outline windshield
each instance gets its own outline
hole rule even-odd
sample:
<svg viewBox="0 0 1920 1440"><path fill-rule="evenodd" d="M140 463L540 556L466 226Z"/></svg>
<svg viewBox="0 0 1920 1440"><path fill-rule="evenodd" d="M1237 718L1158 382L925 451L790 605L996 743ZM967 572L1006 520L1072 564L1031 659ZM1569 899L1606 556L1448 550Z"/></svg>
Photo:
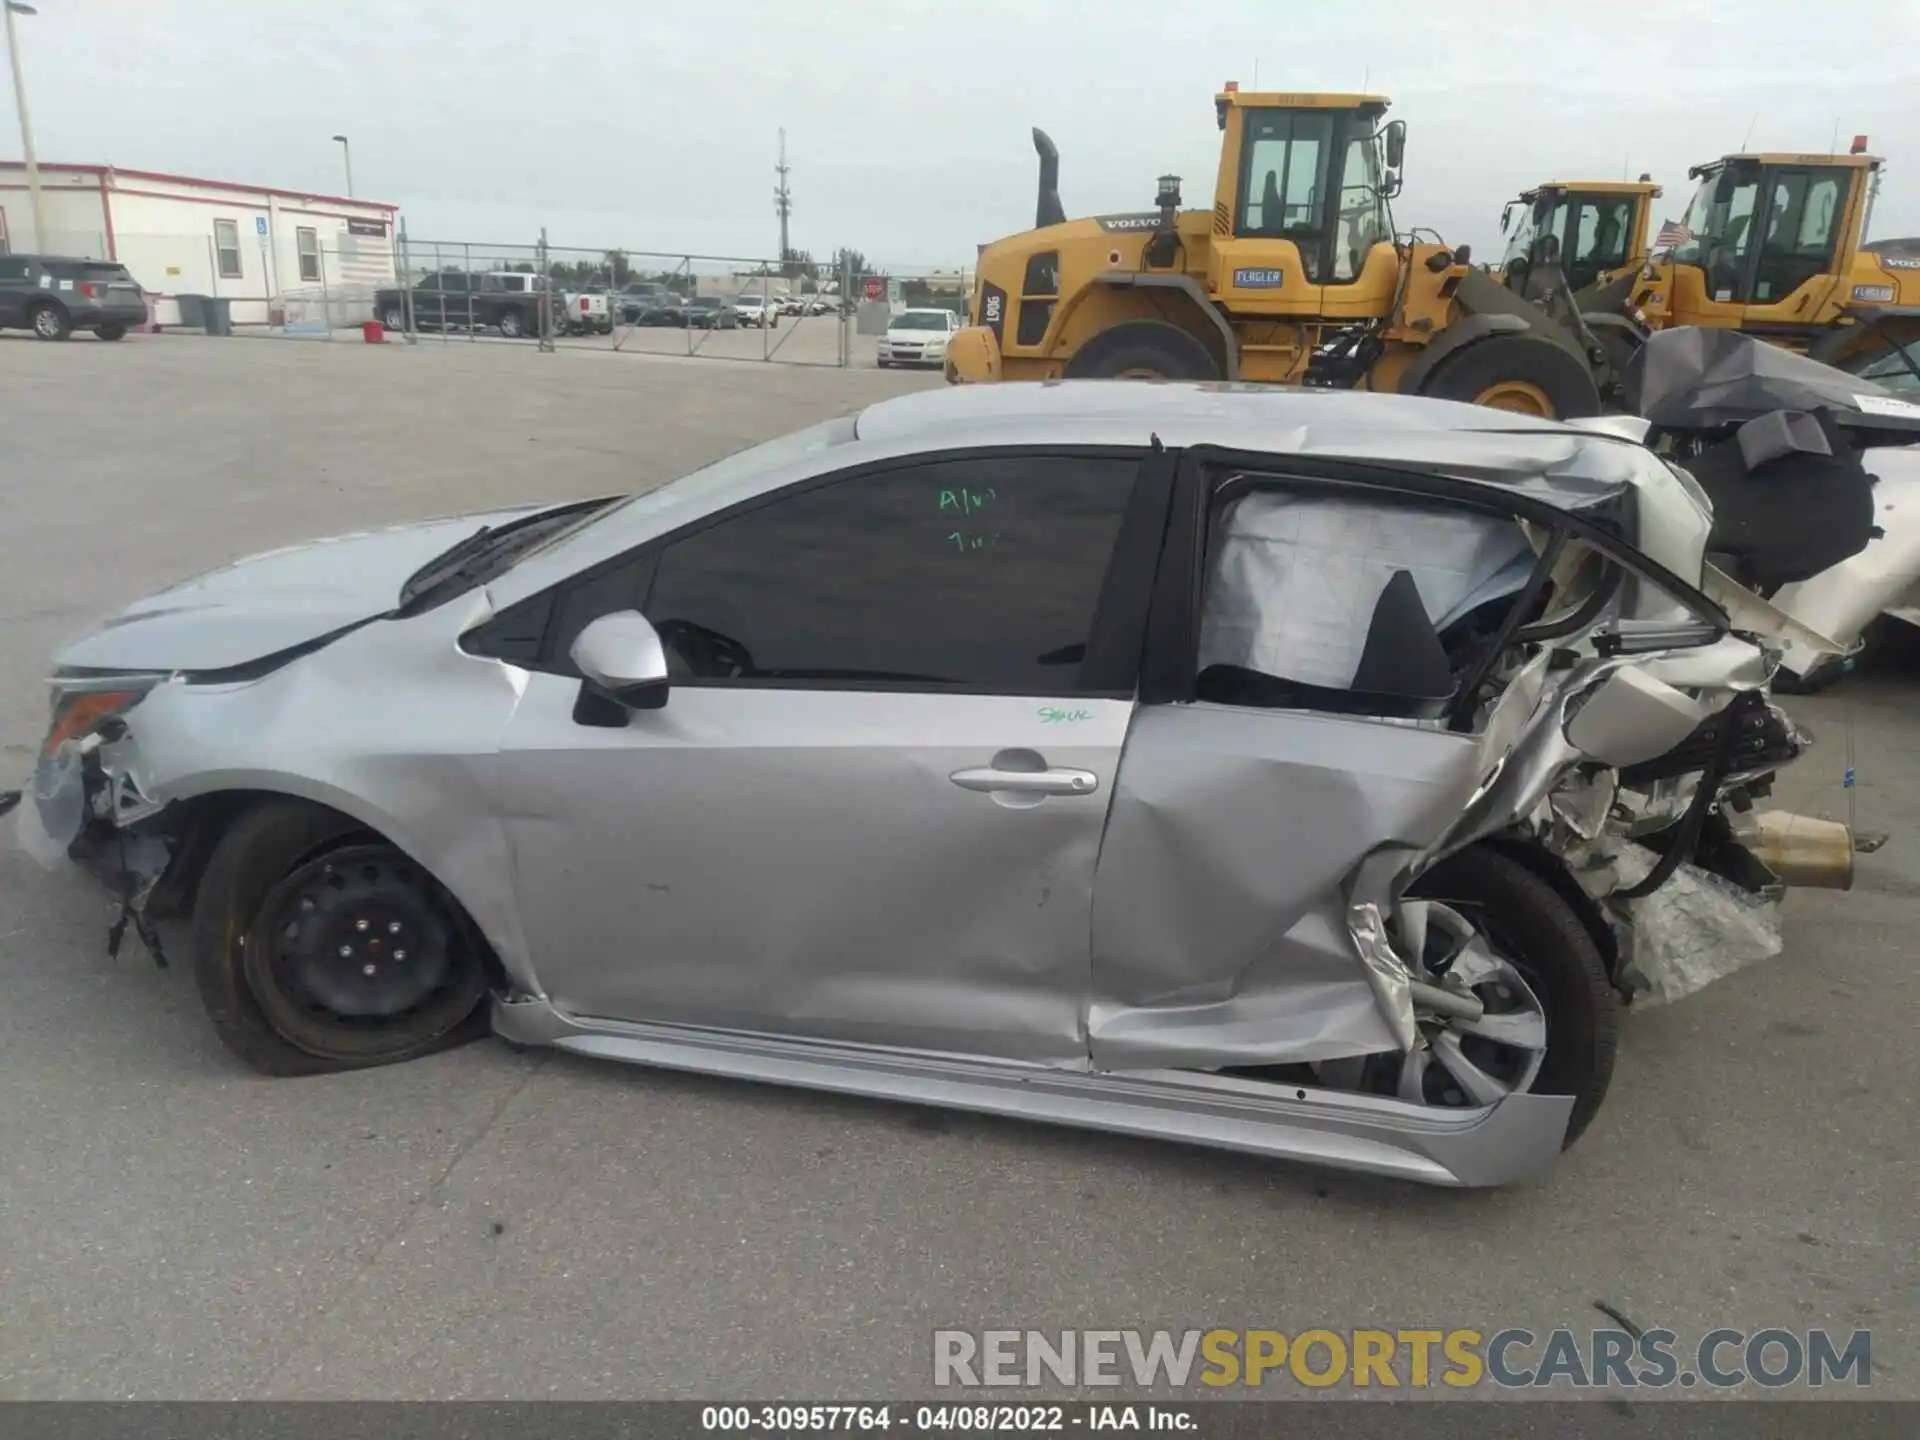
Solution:
<svg viewBox="0 0 1920 1440"><path fill-rule="evenodd" d="M897 330L944 330L948 328L948 322L944 313L908 311L894 318L890 323L890 328Z"/></svg>
<svg viewBox="0 0 1920 1440"><path fill-rule="evenodd" d="M1503 267L1510 267L1517 262L1530 263L1533 242L1540 232L1540 216L1547 207L1538 201L1530 202L1523 201L1519 209L1519 217L1509 237L1502 261Z"/></svg>
<svg viewBox="0 0 1920 1440"><path fill-rule="evenodd" d="M1715 272L1736 270L1745 255L1758 186L1757 174L1743 180L1733 173L1723 170L1704 175L1687 208L1682 222L1686 235L1671 249L1670 258L1676 263L1701 266ZM1716 283L1716 290L1727 286Z"/></svg>
<svg viewBox="0 0 1920 1440"><path fill-rule="evenodd" d="M1920 340L1903 348L1895 347L1846 366L1850 372L1864 379L1872 380L1896 395L1920 399Z"/></svg>
<svg viewBox="0 0 1920 1440"><path fill-rule="evenodd" d="M755 295L736 296L735 304L739 306L758 306L764 303L763 297Z"/></svg>
<svg viewBox="0 0 1920 1440"><path fill-rule="evenodd" d="M712 297L699 297L692 301L692 307L697 308L707 309L720 307L722 303L720 299Z"/></svg>

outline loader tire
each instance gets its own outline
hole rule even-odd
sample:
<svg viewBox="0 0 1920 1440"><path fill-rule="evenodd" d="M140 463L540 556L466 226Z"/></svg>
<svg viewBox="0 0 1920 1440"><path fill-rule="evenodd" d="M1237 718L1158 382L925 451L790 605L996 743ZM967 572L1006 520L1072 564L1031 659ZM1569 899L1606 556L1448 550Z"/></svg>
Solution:
<svg viewBox="0 0 1920 1440"><path fill-rule="evenodd" d="M1220 380L1221 367L1204 344L1180 327L1160 321L1133 321L1117 325L1094 336L1070 359L1065 372L1067 378L1108 378L1186 380Z"/></svg>
<svg viewBox="0 0 1920 1440"><path fill-rule="evenodd" d="M1524 334L1499 334L1470 343L1441 362L1421 388L1421 394L1547 419L1562 420L1599 415L1602 401L1591 373L1581 361L1552 341Z"/></svg>

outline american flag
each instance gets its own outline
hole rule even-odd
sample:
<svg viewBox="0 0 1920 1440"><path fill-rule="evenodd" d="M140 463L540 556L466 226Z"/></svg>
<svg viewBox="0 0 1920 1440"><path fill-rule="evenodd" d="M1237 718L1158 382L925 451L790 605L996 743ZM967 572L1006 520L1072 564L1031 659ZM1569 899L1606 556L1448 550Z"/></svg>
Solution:
<svg viewBox="0 0 1920 1440"><path fill-rule="evenodd" d="M1655 249L1669 249L1679 245L1691 243L1695 238L1691 231L1682 223L1669 220L1662 223L1654 244Z"/></svg>

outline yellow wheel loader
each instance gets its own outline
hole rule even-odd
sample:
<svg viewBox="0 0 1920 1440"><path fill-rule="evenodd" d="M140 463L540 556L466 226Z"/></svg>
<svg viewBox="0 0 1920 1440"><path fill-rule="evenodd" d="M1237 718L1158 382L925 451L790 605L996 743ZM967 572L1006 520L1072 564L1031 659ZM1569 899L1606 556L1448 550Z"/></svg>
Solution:
<svg viewBox="0 0 1920 1440"><path fill-rule="evenodd" d="M1727 156L1689 171L1698 184L1672 244L1633 281L1625 302L1650 327L1694 325L1736 328L1846 370L1920 339L1920 256L1896 246L1865 243L1883 160L1864 153L1867 139L1858 136L1850 155L1751 154Z"/></svg>
<svg viewBox="0 0 1920 1440"><path fill-rule="evenodd" d="M1179 176L1162 176L1153 211L1068 220L1058 194L1058 152L1042 131L1033 132L1041 167L1035 229L982 247L970 319L948 345L947 377L957 383L1089 377L1245 380L1426 394L1546 417L1592 416L1601 408L1593 371L1606 357L1471 262L1466 248L1396 239L1388 202L1399 191L1405 122L1382 123L1390 102L1377 95L1247 93L1230 82L1215 100L1222 141L1212 209L1182 211Z"/></svg>
<svg viewBox="0 0 1920 1440"><path fill-rule="evenodd" d="M1508 242L1496 273L1509 288L1530 296L1543 292L1549 282L1548 271L1557 270L1583 309L1609 282L1642 269L1648 258L1652 202L1664 192L1644 173L1638 181L1553 181L1522 193L1504 207L1499 225Z"/></svg>
<svg viewBox="0 0 1920 1440"><path fill-rule="evenodd" d="M1650 202L1661 193L1649 183L1582 182L1543 186L1510 203L1501 221L1510 239L1500 272L1502 282L1565 325L1574 344L1606 356L1595 372L1603 394L1611 394L1646 333L1678 325L1736 329L1848 371L1896 364L1920 380L1920 257L1912 241L1865 242L1883 161L1865 153L1867 139L1858 136L1850 155L1737 154L1692 168L1689 178L1699 182L1681 223L1666 225L1649 249ZM1516 207L1524 207L1517 225L1508 227Z"/></svg>

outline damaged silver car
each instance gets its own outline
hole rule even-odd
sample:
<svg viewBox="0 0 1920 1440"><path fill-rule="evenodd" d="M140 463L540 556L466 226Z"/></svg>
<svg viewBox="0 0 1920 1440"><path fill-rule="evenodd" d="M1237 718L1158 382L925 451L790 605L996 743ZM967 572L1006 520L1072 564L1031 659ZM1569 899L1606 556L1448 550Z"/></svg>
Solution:
<svg viewBox="0 0 1920 1440"><path fill-rule="evenodd" d="M221 1039L258 1070L285 1076L407 1060L483 1031L580 1054L1154 1136L1449 1184L1492 1185L1538 1174L1591 1122L1609 1086L1619 1009L1633 984L1635 907L1679 871L1763 897L1802 871L1839 882L1745 812L1803 742L1764 690L1792 623L1705 565L1710 507L1685 473L1618 435L1419 398L1242 387L1074 382L916 393L743 452L650 493L353 535L242 561L140 602L55 657L52 724L20 827L31 850L92 865L126 896L124 921L157 946L152 919L190 914L193 974Z"/></svg>

